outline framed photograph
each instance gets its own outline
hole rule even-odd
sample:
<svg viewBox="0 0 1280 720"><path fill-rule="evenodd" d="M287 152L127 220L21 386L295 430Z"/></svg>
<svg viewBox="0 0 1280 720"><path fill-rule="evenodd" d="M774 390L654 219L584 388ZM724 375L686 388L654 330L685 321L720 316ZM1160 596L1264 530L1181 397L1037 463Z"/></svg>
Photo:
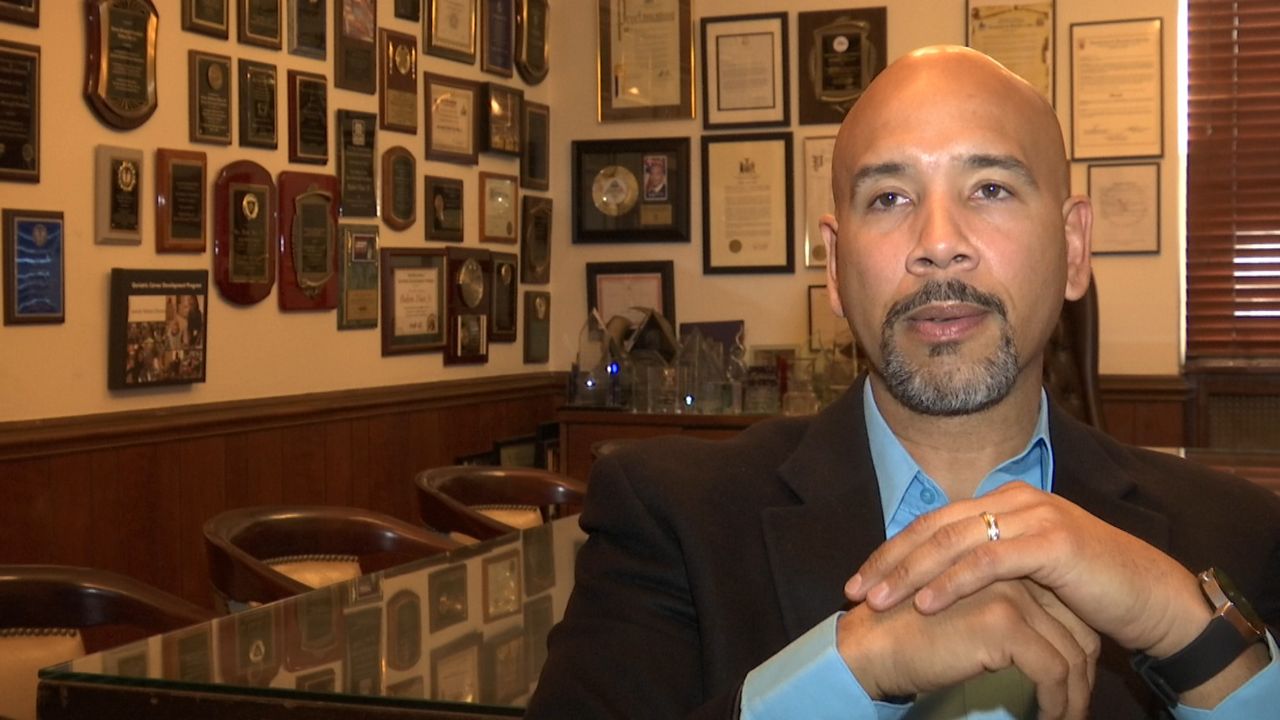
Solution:
<svg viewBox="0 0 1280 720"><path fill-rule="evenodd" d="M1077 160L1158 157L1163 156L1163 70L1162 19L1151 18L1109 22L1078 23L1070 25L1072 159Z"/></svg>
<svg viewBox="0 0 1280 720"><path fill-rule="evenodd" d="M388 130L416 134L418 130L417 40L413 36L380 28L379 74L378 79L380 128Z"/></svg>
<svg viewBox="0 0 1280 720"><path fill-rule="evenodd" d="M1055 17L1054 0L1041 0L1037 2L1012 3L1007 0L967 0L966 17L967 45L993 58L1036 88L1051 105L1055 105Z"/></svg>
<svg viewBox="0 0 1280 720"><path fill-rule="evenodd" d="M471 65L475 63L477 53L476 48L477 22L478 17L477 0L425 0L426 11L423 17L424 26L423 33L424 38L423 47L426 54Z"/></svg>
<svg viewBox="0 0 1280 720"><path fill-rule="evenodd" d="M338 131L337 137L338 145L337 172L341 190L341 213L343 217L377 217L378 213L375 179L376 118L374 114L352 110L341 109L337 111Z"/></svg>
<svg viewBox="0 0 1280 720"><path fill-rule="evenodd" d="M487 73L509 78L514 75L514 0L480 0L481 5L480 26L481 43L480 62L481 70Z"/></svg>
<svg viewBox="0 0 1280 720"><path fill-rule="evenodd" d="M374 94L376 90L375 74L378 68L376 53L377 0L331 0L334 6L334 86L352 91Z"/></svg>
<svg viewBox="0 0 1280 720"><path fill-rule="evenodd" d="M479 120L479 131L480 150L511 155L519 155L521 148L521 122L523 114L522 108L524 95L522 90L493 83L485 83L482 87Z"/></svg>
<svg viewBox="0 0 1280 720"><path fill-rule="evenodd" d="M327 54L327 39L328 9L324 1L308 0L288 0L288 49L291 54L323 60Z"/></svg>
<svg viewBox="0 0 1280 720"><path fill-rule="evenodd" d="M786 12L706 18L701 19L703 70L703 128L787 127L790 123L788 24Z"/></svg>
<svg viewBox="0 0 1280 720"><path fill-rule="evenodd" d="M203 253L207 248L205 210L207 205L206 188L207 162L205 152L158 148L155 155L156 179L156 253L177 252Z"/></svg>
<svg viewBox="0 0 1280 720"><path fill-rule="evenodd" d="M521 563L519 550L515 549L484 558L482 562L483 618L486 624L499 619L520 613L522 609Z"/></svg>
<svg viewBox="0 0 1280 720"><path fill-rule="evenodd" d="M522 204L521 267L521 283L544 284L549 283L550 275L552 213L553 203L552 198L525 195L521 198Z"/></svg>
<svg viewBox="0 0 1280 720"><path fill-rule="evenodd" d="M466 563L459 563L431 572L428 576L428 618L429 632L433 634L467 620L469 607L467 582L468 574L468 567Z"/></svg>
<svg viewBox="0 0 1280 720"><path fill-rule="evenodd" d="M208 300L208 270L136 270L113 268L111 274L111 292L108 360L108 388L116 389L204 382L207 346Z"/></svg>
<svg viewBox="0 0 1280 720"><path fill-rule="evenodd" d="M345 330L377 327L379 310L379 229L377 225L341 223L339 227L340 252L342 256L337 326L339 330Z"/></svg>
<svg viewBox="0 0 1280 720"><path fill-rule="evenodd" d="M431 677L432 699L451 702L475 703L480 701L481 671L481 649L484 635L476 630L431 651Z"/></svg>
<svg viewBox="0 0 1280 720"><path fill-rule="evenodd" d="M40 178L40 60L41 50L38 46L9 42L0 40L0 87L5 88L5 101L0 104L0 180L37 183Z"/></svg>
<svg viewBox="0 0 1280 720"><path fill-rule="evenodd" d="M424 73L424 90L426 137L426 159L465 165L476 165L478 160L477 117L479 106L480 86L478 82L428 73Z"/></svg>
<svg viewBox="0 0 1280 720"><path fill-rule="evenodd" d="M425 227L425 241L463 242L464 202L464 180L432 176L424 176L424 205L427 216Z"/></svg>
<svg viewBox="0 0 1280 720"><path fill-rule="evenodd" d="M441 249L382 248L381 253L382 355L425 352L443 350L445 343L445 330L443 321L445 309L445 254Z"/></svg>
<svg viewBox="0 0 1280 720"><path fill-rule="evenodd" d="M282 42L280 4L279 0L239 0L238 17L238 39L240 43L253 45L280 50Z"/></svg>
<svg viewBox="0 0 1280 720"><path fill-rule="evenodd" d="M181 25L183 30L222 39L229 39L229 0L182 0L182 16Z"/></svg>
<svg viewBox="0 0 1280 720"><path fill-rule="evenodd" d="M194 143L204 143L230 146L232 138L231 58L226 56L192 50L188 52L189 113L189 140Z"/></svg>
<svg viewBox="0 0 1280 720"><path fill-rule="evenodd" d="M598 0L598 121L603 122L632 120L687 119L693 117L694 85L691 65L693 56L691 6L692 0L652 0L646 3L643 12L629 11L627 0Z"/></svg>
<svg viewBox="0 0 1280 720"><path fill-rule="evenodd" d="M416 222L417 191L416 187L417 165L416 160L410 151L402 146L396 146L386 150L383 155L381 164L382 186L381 214L383 221L390 227L397 230L406 230Z"/></svg>
<svg viewBox="0 0 1280 720"><path fill-rule="evenodd" d="M65 228L63 213L36 210L4 209L1 214L3 222L4 304L5 324L63 323L65 318Z"/></svg>
<svg viewBox="0 0 1280 720"><path fill-rule="evenodd" d="M241 305L253 305L270 295L275 282L278 255L277 218L278 197L275 184L270 172L256 162L241 160L224 165L214 183L214 226L213 231L215 280L222 296L230 302Z"/></svg>
<svg viewBox="0 0 1280 720"><path fill-rule="evenodd" d="M494 342L515 342L517 334L518 300L519 285L517 268L518 258L514 253L491 252L493 275L491 298L492 302L490 313L491 321L490 340Z"/></svg>
<svg viewBox="0 0 1280 720"><path fill-rule="evenodd" d="M520 124L520 183L523 188L544 191L549 190L550 154L550 110L548 105L527 100L522 103L523 118Z"/></svg>
<svg viewBox="0 0 1280 720"><path fill-rule="evenodd" d="M287 74L289 126L289 162L325 165L329 160L328 126L327 80L323 75L290 69Z"/></svg>
<svg viewBox="0 0 1280 720"><path fill-rule="evenodd" d="M479 176L480 193L479 212L480 242L516 243L517 239L518 180L515 176L480 171Z"/></svg>
<svg viewBox="0 0 1280 720"><path fill-rule="evenodd" d="M888 55L886 40L887 11L885 7L798 12L799 62L799 124L838 124L877 74L884 69Z"/></svg>
<svg viewBox="0 0 1280 720"><path fill-rule="evenodd" d="M517 626L486 640L483 648L482 669L482 701L491 705L506 705L528 692L528 684L525 651L525 635L523 627Z"/></svg>
<svg viewBox="0 0 1280 720"><path fill-rule="evenodd" d="M548 39L549 11L549 0L516 0L515 53L515 66L522 79L529 85L537 85L545 79L549 70L549 50Z"/></svg>
<svg viewBox="0 0 1280 720"><path fill-rule="evenodd" d="M543 291L524 291L523 363L528 364L547 363L549 359L550 293Z"/></svg>
<svg viewBox="0 0 1280 720"><path fill-rule="evenodd" d="M328 174L282 171L277 176L279 244L279 285L277 293L278 307L283 311L335 309L338 305L339 291L338 185L337 177Z"/></svg>
<svg viewBox="0 0 1280 720"><path fill-rule="evenodd" d="M240 59L237 64L239 76L239 143L241 147L251 147L273 149L277 148L277 70L275 65Z"/></svg>
<svg viewBox="0 0 1280 720"><path fill-rule="evenodd" d="M703 268L705 274L728 273L791 273L794 269L793 244L794 227L793 222L792 141L790 132L770 134L702 136Z"/></svg>
<svg viewBox="0 0 1280 720"><path fill-rule="evenodd" d="M1158 254L1160 249L1160 165L1156 162L1107 165L1092 164L1088 165L1088 182L1087 191L1093 203L1094 217L1092 244L1092 254Z"/></svg>
<svg viewBox="0 0 1280 720"><path fill-rule="evenodd" d="M393 9L393 13L396 18L418 22L421 17L420 8L422 0L393 0L394 5Z"/></svg>
<svg viewBox="0 0 1280 720"><path fill-rule="evenodd" d="M805 235L804 261L807 268L826 268L828 256L828 249L821 233L820 219L825 214L834 214L835 210L831 180L831 169L835 140L835 136L806 137L803 142L805 176L804 181L804 231Z"/></svg>
<svg viewBox="0 0 1280 720"><path fill-rule="evenodd" d="M808 285L808 347L813 353L830 347L837 333L843 331L850 332L847 320L836 315L831 309L826 285Z"/></svg>
<svg viewBox="0 0 1280 720"><path fill-rule="evenodd" d="M141 222L143 174L142 170L143 154L141 150L103 145L97 145L95 152L95 211L94 238L96 244L141 245L142 226Z"/></svg>
<svg viewBox="0 0 1280 720"><path fill-rule="evenodd" d="M466 248L452 247L447 249L446 278L446 305L448 321L448 337L443 361L445 365L486 363L489 356L489 344L492 326L492 286L493 266L490 251Z"/></svg>
<svg viewBox="0 0 1280 720"><path fill-rule="evenodd" d="M40 5L40 0L4 0L0 5L0 22L8 22L35 27L39 27Z"/></svg>
<svg viewBox="0 0 1280 720"><path fill-rule="evenodd" d="M86 81L83 86L84 97L99 120L106 126L119 130L131 130L147 122L157 108L157 46L159 14L151 0L87 0L82 4L85 14Z"/></svg>
<svg viewBox="0 0 1280 720"><path fill-rule="evenodd" d="M673 328L677 328L673 261L626 261L587 263L586 268L587 302L588 311L597 310L605 321L634 307L650 307L665 317Z"/></svg>
<svg viewBox="0 0 1280 720"><path fill-rule="evenodd" d="M689 242L689 139L684 137L625 140L577 141L572 143L573 165L573 243L654 242Z"/></svg>

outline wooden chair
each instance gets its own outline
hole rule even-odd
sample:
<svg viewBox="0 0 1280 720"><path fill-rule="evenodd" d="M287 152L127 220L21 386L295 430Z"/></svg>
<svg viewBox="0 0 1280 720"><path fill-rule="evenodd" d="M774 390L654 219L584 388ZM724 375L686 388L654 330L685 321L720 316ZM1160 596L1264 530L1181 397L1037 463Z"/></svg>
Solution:
<svg viewBox="0 0 1280 720"><path fill-rule="evenodd" d="M415 476L420 519L430 528L449 533L462 540L485 540L539 524L547 520L579 512L586 490L585 484L564 475L535 468L454 465L426 470Z"/></svg>
<svg viewBox="0 0 1280 720"><path fill-rule="evenodd" d="M319 587L459 548L459 544L446 537L392 517L364 509L330 506L256 506L225 511L208 520L203 527L210 576L218 603L243 605L271 602Z"/></svg>
<svg viewBox="0 0 1280 720"><path fill-rule="evenodd" d="M1080 300L1065 302L1058 323L1045 351L1044 362L1044 384L1050 396L1057 404L1074 417L1104 431L1098 380L1099 327L1096 283L1091 280L1088 290Z"/></svg>
<svg viewBox="0 0 1280 720"><path fill-rule="evenodd" d="M0 565L0 666L0 717L35 720L38 669L211 619L214 613L125 575L97 569L51 565Z"/></svg>

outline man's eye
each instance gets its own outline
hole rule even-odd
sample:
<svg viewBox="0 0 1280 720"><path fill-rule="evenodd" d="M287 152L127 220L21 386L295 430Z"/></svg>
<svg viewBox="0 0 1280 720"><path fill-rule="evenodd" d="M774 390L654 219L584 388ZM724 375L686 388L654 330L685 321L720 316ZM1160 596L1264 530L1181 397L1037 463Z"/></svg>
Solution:
<svg viewBox="0 0 1280 720"><path fill-rule="evenodd" d="M874 197L872 201L872 209L889 209L902 204L906 201L906 198L900 194L893 192L885 192Z"/></svg>
<svg viewBox="0 0 1280 720"><path fill-rule="evenodd" d="M1001 199L1010 195L1009 191L1004 186L994 183L986 183L979 187L977 193L983 200L994 200Z"/></svg>

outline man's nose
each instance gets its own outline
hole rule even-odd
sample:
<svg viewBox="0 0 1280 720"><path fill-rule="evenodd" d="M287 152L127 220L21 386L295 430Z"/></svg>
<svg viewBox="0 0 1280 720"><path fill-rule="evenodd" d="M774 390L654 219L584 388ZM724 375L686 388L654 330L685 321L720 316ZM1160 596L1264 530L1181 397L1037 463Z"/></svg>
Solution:
<svg viewBox="0 0 1280 720"><path fill-rule="evenodd" d="M917 274L926 274L959 269L971 269L977 265L976 249L970 241L968 233L960 219L960 210L952 200L935 197L923 203L917 216L916 241L907 257L907 271Z"/></svg>

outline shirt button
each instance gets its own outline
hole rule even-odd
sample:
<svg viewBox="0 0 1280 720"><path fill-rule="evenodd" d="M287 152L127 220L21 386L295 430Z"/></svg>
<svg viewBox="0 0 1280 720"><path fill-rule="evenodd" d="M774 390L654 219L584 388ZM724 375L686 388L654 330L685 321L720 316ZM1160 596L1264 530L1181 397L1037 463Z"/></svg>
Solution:
<svg viewBox="0 0 1280 720"><path fill-rule="evenodd" d="M928 505L932 505L937 499L937 495L933 489L926 488L921 491L919 498L922 502Z"/></svg>

